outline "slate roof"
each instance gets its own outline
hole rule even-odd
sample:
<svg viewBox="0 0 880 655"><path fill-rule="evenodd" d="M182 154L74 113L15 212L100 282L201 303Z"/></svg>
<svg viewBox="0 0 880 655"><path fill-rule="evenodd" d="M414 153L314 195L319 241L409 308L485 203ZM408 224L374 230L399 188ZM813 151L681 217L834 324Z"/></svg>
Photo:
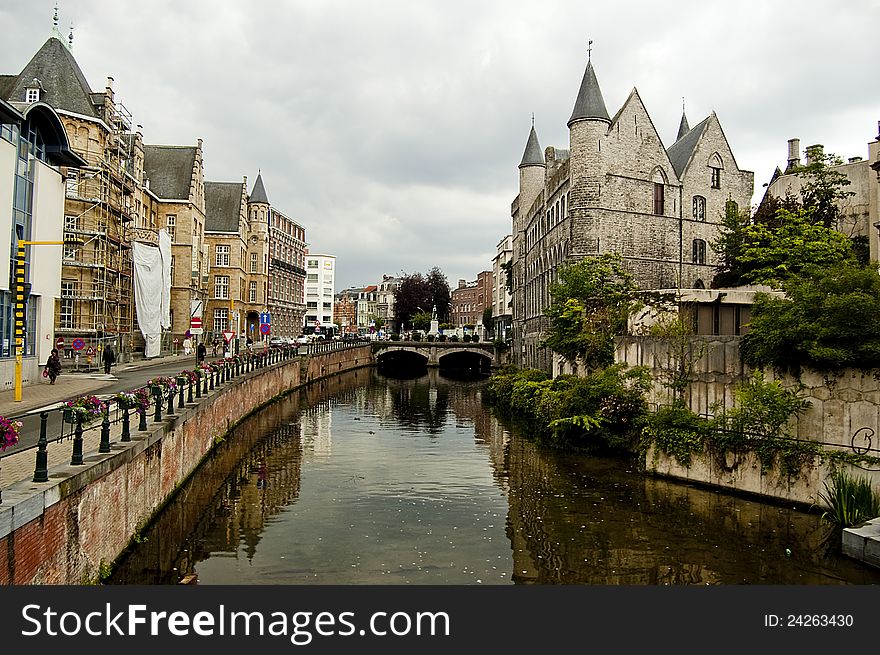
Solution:
<svg viewBox="0 0 880 655"><path fill-rule="evenodd" d="M588 62L575 104L571 117L568 122L568 127L577 120L588 119L601 119L610 122L610 118L591 62Z"/></svg>
<svg viewBox="0 0 880 655"><path fill-rule="evenodd" d="M18 79L18 75L0 75L0 99L7 99L9 96L15 83Z"/></svg>
<svg viewBox="0 0 880 655"><path fill-rule="evenodd" d="M538 140L534 127L532 125L522 160L519 167L534 165L545 165L544 155Z"/></svg>
<svg viewBox="0 0 880 655"><path fill-rule="evenodd" d="M204 187L206 212L205 231L238 233L241 213L241 206L243 183L239 182L205 182Z"/></svg>
<svg viewBox="0 0 880 655"><path fill-rule="evenodd" d="M711 116L709 116L688 132L667 149L667 154L677 175L680 179L687 166Z"/></svg>
<svg viewBox="0 0 880 655"><path fill-rule="evenodd" d="M58 110L63 110L91 117L99 117L92 102L92 93L88 83L79 66L67 46L55 36L51 36L19 74L16 81L4 94L9 101L24 101L26 89L36 77L42 85L43 91L40 99Z"/></svg>
<svg viewBox="0 0 880 655"><path fill-rule="evenodd" d="M193 168L197 149L195 146L178 146L144 145L144 175L150 182L150 190L159 197L165 199L178 199L185 200L189 199Z"/></svg>
<svg viewBox="0 0 880 655"><path fill-rule="evenodd" d="M690 128L684 111L683 111L676 141L680 140L684 136L690 131Z"/></svg>
<svg viewBox="0 0 880 655"><path fill-rule="evenodd" d="M270 204L267 196L261 176L259 171L252 191L249 198L249 202L254 203L259 203Z"/></svg>

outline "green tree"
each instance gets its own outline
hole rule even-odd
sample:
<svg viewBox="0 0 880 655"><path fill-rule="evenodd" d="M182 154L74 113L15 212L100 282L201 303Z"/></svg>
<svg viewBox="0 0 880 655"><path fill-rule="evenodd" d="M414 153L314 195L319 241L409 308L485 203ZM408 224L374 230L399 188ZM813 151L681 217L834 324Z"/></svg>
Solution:
<svg viewBox="0 0 880 655"><path fill-rule="evenodd" d="M434 267L428 273L426 280L431 292L431 307L425 306L427 311L432 311L432 308L436 308L437 316L439 321L449 321L451 302L451 293L446 276L443 273L438 267Z"/></svg>
<svg viewBox="0 0 880 655"><path fill-rule="evenodd" d="M840 229L842 215L841 202L855 193L844 190L850 183L848 176L833 168L843 164L843 160L835 154L821 154L821 150L815 147L807 147L809 164L798 167L792 172L805 180L800 192L802 206L814 209L813 218L824 227L831 229Z"/></svg>
<svg viewBox="0 0 880 655"><path fill-rule="evenodd" d="M550 287L551 304L544 312L550 321L549 333L543 344L572 362L580 360L591 370L612 364L614 359L614 335L625 333L628 318L634 308L637 288L630 273L623 268L620 256L616 254L604 254L560 266L558 281Z"/></svg>
<svg viewBox="0 0 880 655"><path fill-rule="evenodd" d="M832 370L848 367L867 369L880 368L880 278L875 267L863 267L847 259L828 267L813 266L785 282L786 298L773 298L766 294L758 294L752 313L749 332L742 338L741 351L743 360L752 367L772 366L778 370L798 374L803 366L821 370Z"/></svg>
<svg viewBox="0 0 880 655"><path fill-rule="evenodd" d="M419 311L410 316L410 323L413 329L422 330L427 331L430 327L430 323L432 319L431 312Z"/></svg>
<svg viewBox="0 0 880 655"><path fill-rule="evenodd" d="M746 283L763 284L779 287L787 280L817 262L830 266L845 262L855 262L852 240L833 228L827 227L815 218L815 209L809 208L792 211L781 207L777 212L778 226L765 223L752 223L743 227L741 233L743 242L738 256L742 272L742 278Z"/></svg>

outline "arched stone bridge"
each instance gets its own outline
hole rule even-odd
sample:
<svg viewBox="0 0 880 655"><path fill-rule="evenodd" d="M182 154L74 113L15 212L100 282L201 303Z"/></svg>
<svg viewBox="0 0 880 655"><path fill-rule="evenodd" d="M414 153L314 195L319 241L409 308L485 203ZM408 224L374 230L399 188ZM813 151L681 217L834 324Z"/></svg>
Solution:
<svg viewBox="0 0 880 655"><path fill-rule="evenodd" d="M491 342L463 342L381 341L372 343L372 352L376 361L380 363L383 358L393 358L403 355L420 357L428 367L441 367L441 360L451 357L458 359L464 357L470 357L480 361L487 368L498 368L507 362L503 358L506 353L501 353Z"/></svg>

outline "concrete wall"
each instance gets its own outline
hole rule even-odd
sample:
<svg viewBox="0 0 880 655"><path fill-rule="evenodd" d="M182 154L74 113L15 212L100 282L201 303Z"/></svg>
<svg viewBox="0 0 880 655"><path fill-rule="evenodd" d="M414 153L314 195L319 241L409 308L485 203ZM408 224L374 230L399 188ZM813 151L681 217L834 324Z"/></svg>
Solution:
<svg viewBox="0 0 880 655"><path fill-rule="evenodd" d="M111 454L88 453L85 467L58 466L50 470L50 482L41 484L24 482L5 490L0 508L0 584L83 584L97 579L102 565L115 561L133 537L168 500L231 426L265 403L321 376L368 365L372 362L369 346L313 356L301 366L297 358L234 379L200 403L178 411L178 415L152 427L149 433L136 433L131 444L114 443Z"/></svg>
<svg viewBox="0 0 880 655"><path fill-rule="evenodd" d="M848 369L835 374L825 374L806 370L798 379L790 375L778 376L771 370L763 371L767 380L779 380L786 389L801 388L801 394L811 403L810 408L791 422L792 434L799 439L819 442L822 449L853 453L855 448L880 448L880 378L873 373ZM648 452L646 464L649 470L663 475L804 503L816 502L830 468L818 459L797 478L781 477L774 473L763 474L756 458L749 456L721 464L708 457L696 457L689 469L659 452ZM749 377L753 372L741 363L739 352L740 336L710 336L691 338L691 352L703 355L695 362L694 379L684 398L694 413L715 415L714 405L732 407L734 386ZM670 348L666 340L650 337L622 337L617 340L616 361L650 367L655 378L654 388L649 394L649 402L659 405L672 403L669 393L656 379L670 364ZM880 484L880 471L850 470L854 476L867 475L876 484Z"/></svg>

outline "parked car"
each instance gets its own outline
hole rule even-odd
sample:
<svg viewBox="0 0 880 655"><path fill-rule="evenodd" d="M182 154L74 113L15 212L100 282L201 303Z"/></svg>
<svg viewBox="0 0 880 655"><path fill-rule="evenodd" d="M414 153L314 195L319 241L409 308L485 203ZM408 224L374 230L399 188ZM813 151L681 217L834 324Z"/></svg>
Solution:
<svg viewBox="0 0 880 655"><path fill-rule="evenodd" d="M310 340L308 336L306 335L301 335L295 339L296 344L303 345L308 344Z"/></svg>
<svg viewBox="0 0 880 655"><path fill-rule="evenodd" d="M282 346L286 345L286 341L280 337L274 336L269 339L269 346Z"/></svg>

